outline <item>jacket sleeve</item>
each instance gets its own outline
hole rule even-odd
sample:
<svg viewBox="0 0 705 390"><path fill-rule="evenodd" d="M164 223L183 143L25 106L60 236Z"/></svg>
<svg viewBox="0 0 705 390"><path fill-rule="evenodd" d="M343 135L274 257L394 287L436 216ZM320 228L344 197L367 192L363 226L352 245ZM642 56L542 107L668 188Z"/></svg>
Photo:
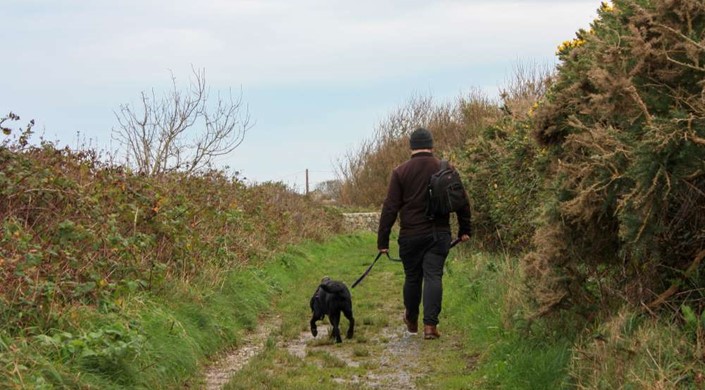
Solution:
<svg viewBox="0 0 705 390"><path fill-rule="evenodd" d="M395 222L402 203L402 193L401 184L397 172L393 171L389 184L387 194L382 207L379 223L377 241L378 249L389 249L389 239L392 228Z"/></svg>
<svg viewBox="0 0 705 390"><path fill-rule="evenodd" d="M456 212L459 228L458 233L458 237L462 236L462 235L466 234L470 236L472 231L471 222L471 212L469 202L461 209ZM466 199L468 199L467 192L466 194Z"/></svg>

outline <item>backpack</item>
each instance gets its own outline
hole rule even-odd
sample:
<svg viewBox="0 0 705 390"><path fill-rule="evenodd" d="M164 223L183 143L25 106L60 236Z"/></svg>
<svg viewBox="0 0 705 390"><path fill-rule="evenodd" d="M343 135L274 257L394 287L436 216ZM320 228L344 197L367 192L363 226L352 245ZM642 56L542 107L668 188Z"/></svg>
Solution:
<svg viewBox="0 0 705 390"><path fill-rule="evenodd" d="M447 160L441 160L440 170L433 174L430 179L427 189L427 198L426 217L430 220L448 215L452 212L456 212L468 204L467 196L459 174L455 169L451 168Z"/></svg>

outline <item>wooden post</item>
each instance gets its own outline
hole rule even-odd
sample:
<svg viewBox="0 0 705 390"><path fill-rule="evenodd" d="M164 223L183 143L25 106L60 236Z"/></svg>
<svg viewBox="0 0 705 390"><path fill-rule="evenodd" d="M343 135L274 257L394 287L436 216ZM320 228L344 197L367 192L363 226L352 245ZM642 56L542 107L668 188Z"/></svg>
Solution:
<svg viewBox="0 0 705 390"><path fill-rule="evenodd" d="M306 183L306 187L305 194L308 195L309 193L309 171L310 170L306 169L306 179L305 177Z"/></svg>

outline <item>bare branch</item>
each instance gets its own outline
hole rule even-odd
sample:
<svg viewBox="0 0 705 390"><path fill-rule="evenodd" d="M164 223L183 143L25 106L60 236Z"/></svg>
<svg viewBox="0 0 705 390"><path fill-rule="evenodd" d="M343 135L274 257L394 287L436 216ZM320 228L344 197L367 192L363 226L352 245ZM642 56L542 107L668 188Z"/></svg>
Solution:
<svg viewBox="0 0 705 390"><path fill-rule="evenodd" d="M174 170L183 170L190 173L209 167L215 157L229 154L243 142L246 132L252 127L247 109L243 107L242 92L235 100L230 90L226 100L219 93L214 104L209 106L209 92L206 86L205 71L192 68L192 78L188 88L184 90L179 90L175 76L171 75L172 89L159 98L153 89L150 96L142 91L140 106L136 108L126 104L121 106L115 114L118 124L117 129L113 129L113 138L124 146L127 159L133 158L139 171L146 174L155 175Z"/></svg>

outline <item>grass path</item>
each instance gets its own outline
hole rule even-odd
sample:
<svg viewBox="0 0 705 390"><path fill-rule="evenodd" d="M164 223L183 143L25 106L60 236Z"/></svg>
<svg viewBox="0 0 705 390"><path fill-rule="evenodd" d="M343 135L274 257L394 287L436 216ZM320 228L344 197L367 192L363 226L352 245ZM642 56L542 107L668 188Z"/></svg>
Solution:
<svg viewBox="0 0 705 390"><path fill-rule="evenodd" d="M226 383L255 356L261 352L265 347L265 343L270 334L280 325L280 319L277 317L270 317L263 320L254 330L249 332L244 336L240 346L223 354L214 361L207 369L204 374L205 380L205 390L221 390Z"/></svg>
<svg viewBox="0 0 705 390"><path fill-rule="evenodd" d="M267 317L240 347L215 363L206 375L206 389L422 389L447 388L448 378L462 376L473 370L478 354L463 347L463 335L458 326L445 325L442 313L439 329L443 336L438 340L424 340L422 334L408 334L402 321L403 307L401 294L403 279L402 264L381 259L362 283L352 290L354 314L357 322L355 338L336 345L328 336L329 327L326 320L319 328L321 332L314 339L308 329L310 297L323 275L341 280L350 286L371 262L376 254L373 236L363 235L341 237L324 246L312 245L301 250L290 252L278 259L280 264L269 271L282 291L275 303L275 314ZM347 319L341 319L343 334L348 325ZM220 388L228 376L231 381ZM452 252L449 262L454 261Z"/></svg>
<svg viewBox="0 0 705 390"><path fill-rule="evenodd" d="M422 334L407 334L402 318L404 310L402 300L403 270L400 263L381 259L362 283L352 290L354 315L356 320L355 337L336 345L328 336L329 324L319 322L319 336L313 339L309 330L309 300L323 276L344 281L349 286L364 272L376 255L374 234L341 236L322 244L308 244L291 249L262 268L251 270L253 278L267 282L275 292L271 312L261 313L262 319L253 331L253 342L239 341L239 348L215 364L221 374L216 386L208 389L527 389L573 389L566 373L573 341L536 322L531 325L521 322L521 281L517 258L474 252L468 244L451 249L444 272L444 297L439 329L442 335L439 340L424 340ZM344 317L341 321L341 330L344 335L348 325ZM248 302L234 302L232 311ZM190 388L205 388L195 384Z"/></svg>

